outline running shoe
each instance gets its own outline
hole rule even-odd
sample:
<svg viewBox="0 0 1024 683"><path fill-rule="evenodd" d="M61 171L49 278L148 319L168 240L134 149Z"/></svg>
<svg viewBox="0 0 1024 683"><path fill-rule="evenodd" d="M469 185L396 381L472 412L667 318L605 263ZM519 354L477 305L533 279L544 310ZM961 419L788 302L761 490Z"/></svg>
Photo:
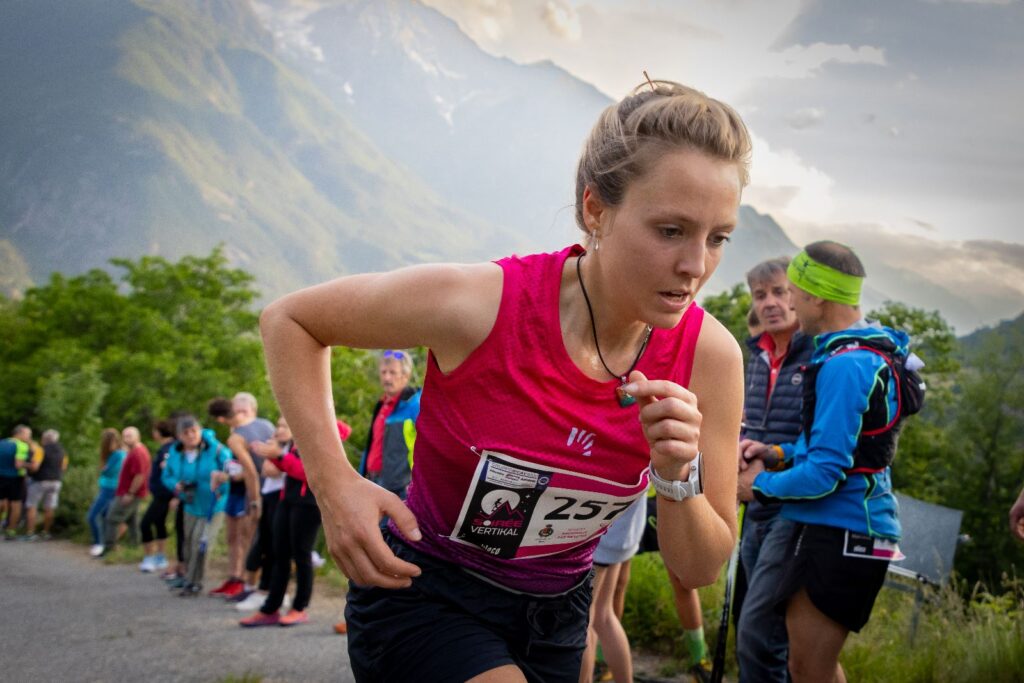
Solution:
<svg viewBox="0 0 1024 683"><path fill-rule="evenodd" d="M691 667L688 671L695 683L711 683L712 665L707 659L702 659L700 662Z"/></svg>
<svg viewBox="0 0 1024 683"><path fill-rule="evenodd" d="M341 635L347 634L347 624L344 620L336 623L333 628L335 633Z"/></svg>
<svg viewBox="0 0 1024 683"><path fill-rule="evenodd" d="M202 584L186 584L177 595L180 597L196 597L202 593Z"/></svg>
<svg viewBox="0 0 1024 683"><path fill-rule="evenodd" d="M243 590L234 595L229 596L225 598L225 601L231 603L237 603L241 602L245 600L254 592L253 589L243 588Z"/></svg>
<svg viewBox="0 0 1024 683"><path fill-rule="evenodd" d="M138 566L139 571L146 573L151 573L155 571L156 567L155 562L156 558L152 556L145 556Z"/></svg>
<svg viewBox="0 0 1024 683"><path fill-rule="evenodd" d="M158 571L168 569L169 563L165 556L161 554L159 554L154 557L154 570Z"/></svg>
<svg viewBox="0 0 1024 683"><path fill-rule="evenodd" d="M184 577L178 576L167 582L168 588L172 590L184 588L188 584Z"/></svg>
<svg viewBox="0 0 1024 683"><path fill-rule="evenodd" d="M285 627L306 623L309 621L308 614L304 611L292 609L285 615L279 618L279 622L280 626Z"/></svg>
<svg viewBox="0 0 1024 683"><path fill-rule="evenodd" d="M100 544L93 544L90 549L90 555L93 557L100 557L103 553L104 549L104 545Z"/></svg>
<svg viewBox="0 0 1024 683"><path fill-rule="evenodd" d="M221 596L223 597L236 594L244 587L244 583L241 580L234 577L228 577L218 588L214 589L209 592L209 596Z"/></svg>
<svg viewBox="0 0 1024 683"><path fill-rule="evenodd" d="M239 601L235 606L238 611L247 612L261 608L267 597L267 593L260 591L252 591L248 597L242 601Z"/></svg>
<svg viewBox="0 0 1024 683"><path fill-rule="evenodd" d="M226 599L229 599L236 596L245 591L245 586L244 582L239 580L227 587L221 595Z"/></svg>
<svg viewBox="0 0 1024 683"><path fill-rule="evenodd" d="M244 618L239 621L239 625L245 628L251 628L277 625L282 621L278 611L271 614L265 614L262 612L258 611L248 617Z"/></svg>

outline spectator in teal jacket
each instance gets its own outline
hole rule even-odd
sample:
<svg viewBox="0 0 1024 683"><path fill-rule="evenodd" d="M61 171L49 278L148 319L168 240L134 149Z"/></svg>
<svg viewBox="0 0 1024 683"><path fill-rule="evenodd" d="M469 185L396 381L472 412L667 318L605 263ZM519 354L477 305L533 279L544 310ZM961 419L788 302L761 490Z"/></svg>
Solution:
<svg viewBox="0 0 1024 683"><path fill-rule="evenodd" d="M223 516L228 490L226 465L232 458L231 451L217 440L212 430L204 430L195 418L190 416L179 419L176 429L177 440L172 446L165 462L162 477L163 484L178 496L184 511L184 561L187 567L185 576L174 580L169 585L173 588L180 588L180 596L193 596L201 593L206 559L206 544L216 538Z"/></svg>
<svg viewBox="0 0 1024 683"><path fill-rule="evenodd" d="M106 516L115 497L116 489L126 452L122 447L121 435L117 429L108 428L103 430L101 435L100 458L101 469L98 482L98 492L88 512L87 517L93 539L93 543L90 553L93 557L98 557L104 552L103 533Z"/></svg>

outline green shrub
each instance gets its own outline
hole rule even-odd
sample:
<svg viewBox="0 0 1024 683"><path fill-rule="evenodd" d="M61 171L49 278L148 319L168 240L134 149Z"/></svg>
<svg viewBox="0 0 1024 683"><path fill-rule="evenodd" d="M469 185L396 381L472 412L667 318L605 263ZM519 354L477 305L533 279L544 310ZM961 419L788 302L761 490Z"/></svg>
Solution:
<svg viewBox="0 0 1024 683"><path fill-rule="evenodd" d="M54 531L63 535L74 537L84 537L88 532L86 517L90 506L98 491L97 476L99 475L95 467L72 467L65 473L61 490L59 505L55 514Z"/></svg>

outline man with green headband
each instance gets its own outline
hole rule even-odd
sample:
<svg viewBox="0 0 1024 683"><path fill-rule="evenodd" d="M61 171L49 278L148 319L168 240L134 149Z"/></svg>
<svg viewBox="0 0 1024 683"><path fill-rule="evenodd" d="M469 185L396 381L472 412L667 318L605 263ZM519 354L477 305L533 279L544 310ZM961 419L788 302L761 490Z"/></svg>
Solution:
<svg viewBox="0 0 1024 683"><path fill-rule="evenodd" d="M897 545L901 533L889 470L903 417L910 412L908 400L901 400L908 339L905 333L866 323L859 310L860 294L865 272L859 259L848 247L828 241L812 243L792 260L787 270L792 304L804 333L814 337L814 351L803 380L802 434L796 443L748 448L749 465L739 478L740 499L782 503L779 523L789 546L775 599L785 610L790 646L789 669L794 681L846 681L838 657L849 631L858 631L866 624L890 561L901 559ZM780 459L786 468L767 472L764 464L776 465Z"/></svg>

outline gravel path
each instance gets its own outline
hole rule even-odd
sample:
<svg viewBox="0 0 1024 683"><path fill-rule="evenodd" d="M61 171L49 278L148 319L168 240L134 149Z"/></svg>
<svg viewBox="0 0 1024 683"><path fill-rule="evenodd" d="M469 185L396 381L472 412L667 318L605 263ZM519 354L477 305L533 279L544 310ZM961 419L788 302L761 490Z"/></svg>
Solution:
<svg viewBox="0 0 1024 683"><path fill-rule="evenodd" d="M333 634L332 625L341 614L344 600L314 595L310 623L287 629L276 627L243 630L236 623L241 614L222 600L204 597L186 599L169 592L158 578L126 565L109 566L88 557L85 546L53 541L42 543L0 542L0 679L12 681L120 681L151 683L162 681L244 681L269 683L280 681L327 681L346 683L353 680L348 661L345 637Z"/></svg>

